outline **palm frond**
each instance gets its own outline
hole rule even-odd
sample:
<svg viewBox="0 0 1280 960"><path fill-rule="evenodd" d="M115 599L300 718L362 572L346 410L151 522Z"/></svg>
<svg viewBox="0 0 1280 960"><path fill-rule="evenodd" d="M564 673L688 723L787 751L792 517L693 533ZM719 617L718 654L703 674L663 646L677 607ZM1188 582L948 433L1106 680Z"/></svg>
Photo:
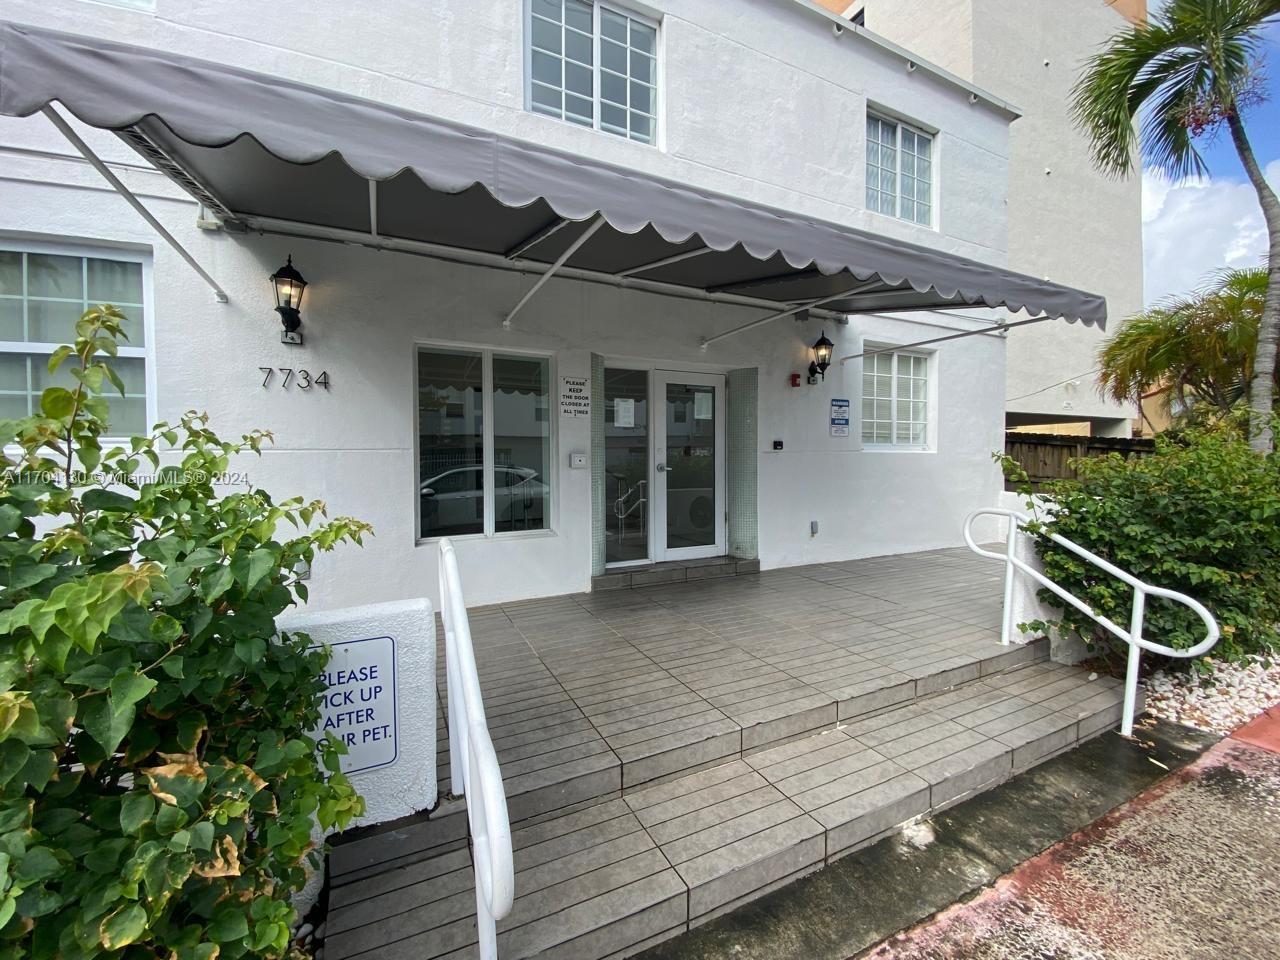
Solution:
<svg viewBox="0 0 1280 960"><path fill-rule="evenodd" d="M1095 163L1104 173L1123 176L1132 172L1138 156L1176 179L1205 173L1206 168L1195 138L1236 110L1238 99L1253 81L1264 43L1261 27L1280 15L1280 0L1171 0L1144 22L1133 25L1112 37L1097 54L1089 58L1072 95L1072 117L1091 140Z"/></svg>
<svg viewBox="0 0 1280 960"><path fill-rule="evenodd" d="M1225 414L1244 397L1253 369L1253 360L1267 289L1267 272L1264 268L1227 269L1214 274L1209 284L1189 296L1168 299L1128 319L1099 352L1099 386L1104 394L1122 403L1137 400L1163 389L1182 402L1203 402Z"/></svg>

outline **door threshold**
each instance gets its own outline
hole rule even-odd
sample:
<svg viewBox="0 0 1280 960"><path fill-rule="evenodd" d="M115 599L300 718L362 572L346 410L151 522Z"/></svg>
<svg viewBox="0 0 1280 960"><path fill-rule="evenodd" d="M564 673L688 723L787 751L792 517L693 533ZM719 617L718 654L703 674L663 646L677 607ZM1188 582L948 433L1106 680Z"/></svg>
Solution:
<svg viewBox="0 0 1280 960"><path fill-rule="evenodd" d="M757 574L760 570L760 561L756 559L742 559L726 556L708 558L670 561L622 567L608 567L605 574L592 578L592 591L627 588Z"/></svg>

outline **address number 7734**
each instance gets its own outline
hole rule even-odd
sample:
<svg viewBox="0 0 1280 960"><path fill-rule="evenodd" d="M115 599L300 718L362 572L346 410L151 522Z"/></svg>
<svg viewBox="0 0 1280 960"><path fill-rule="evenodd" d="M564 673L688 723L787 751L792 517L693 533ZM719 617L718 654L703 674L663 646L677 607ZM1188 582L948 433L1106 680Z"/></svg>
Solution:
<svg viewBox="0 0 1280 960"><path fill-rule="evenodd" d="M300 389L307 390L317 386L328 391L330 384L329 374L325 371L314 377L307 369L258 367L264 375L262 383L262 388L267 388L278 372L281 379L280 387L285 390L292 386L296 386Z"/></svg>

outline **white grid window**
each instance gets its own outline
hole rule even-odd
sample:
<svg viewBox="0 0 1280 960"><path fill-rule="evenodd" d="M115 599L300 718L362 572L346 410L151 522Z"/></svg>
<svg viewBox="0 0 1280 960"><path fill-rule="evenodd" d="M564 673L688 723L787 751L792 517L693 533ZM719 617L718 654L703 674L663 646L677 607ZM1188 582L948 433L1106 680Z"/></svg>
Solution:
<svg viewBox="0 0 1280 960"><path fill-rule="evenodd" d="M933 136L903 124L868 113L867 119L867 157L866 168L868 209L927 226L932 225L932 190Z"/></svg>
<svg viewBox="0 0 1280 960"><path fill-rule="evenodd" d="M657 34L656 25L606 5L585 0L530 0L528 83L529 109L649 144L655 143L657 131Z"/></svg>
<svg viewBox="0 0 1280 960"><path fill-rule="evenodd" d="M897 212L897 172L898 168L897 125L868 114L867 123L867 207L873 211L896 216Z"/></svg>
<svg viewBox="0 0 1280 960"><path fill-rule="evenodd" d="M924 355L901 352L881 352L864 357L862 383L862 438L864 444L924 448L928 443L928 358Z"/></svg>
<svg viewBox="0 0 1280 960"><path fill-rule="evenodd" d="M143 265L139 260L0 248L0 419L16 419L38 412L41 392L51 386L77 387L69 360L54 374L48 373L48 358L59 345L75 341L75 324L90 305L113 303L126 317L125 331L129 339L110 363L125 385L125 395L122 399L112 386L105 392L111 409L110 433L123 437L147 431L145 320Z"/></svg>

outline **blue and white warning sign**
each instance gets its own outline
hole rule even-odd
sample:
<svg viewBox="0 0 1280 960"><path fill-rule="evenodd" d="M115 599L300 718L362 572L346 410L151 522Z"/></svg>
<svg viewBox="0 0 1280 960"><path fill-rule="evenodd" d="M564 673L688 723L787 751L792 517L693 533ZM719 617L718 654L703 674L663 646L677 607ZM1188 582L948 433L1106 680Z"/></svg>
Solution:
<svg viewBox="0 0 1280 960"><path fill-rule="evenodd" d="M850 401L846 399L832 399L830 407L830 436L835 437L850 437Z"/></svg>

